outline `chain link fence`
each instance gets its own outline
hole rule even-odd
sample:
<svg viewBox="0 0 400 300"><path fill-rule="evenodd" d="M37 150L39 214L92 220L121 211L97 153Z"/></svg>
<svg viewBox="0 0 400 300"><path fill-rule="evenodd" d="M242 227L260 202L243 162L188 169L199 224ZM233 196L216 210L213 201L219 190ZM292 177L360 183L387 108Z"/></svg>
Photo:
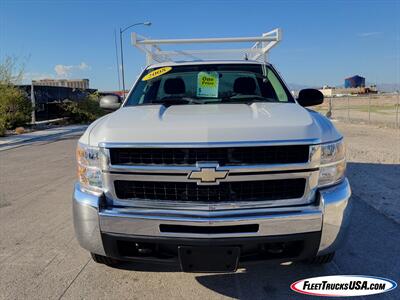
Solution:
<svg viewBox="0 0 400 300"><path fill-rule="evenodd" d="M333 119L337 119L345 122L371 124L395 128L400 128L400 96L398 92L397 94L386 94L382 95L378 94L374 94L355 96L329 97L325 97L323 104L315 107L315 110Z"/></svg>

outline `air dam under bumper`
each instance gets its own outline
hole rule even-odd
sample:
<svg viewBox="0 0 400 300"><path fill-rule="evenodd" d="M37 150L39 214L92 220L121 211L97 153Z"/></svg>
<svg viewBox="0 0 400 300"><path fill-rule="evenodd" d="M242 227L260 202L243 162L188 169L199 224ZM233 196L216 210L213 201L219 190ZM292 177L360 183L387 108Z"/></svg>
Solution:
<svg viewBox="0 0 400 300"><path fill-rule="evenodd" d="M319 245L315 246L319 255L336 250L343 238L348 227L350 219L350 201L351 191L347 178L337 185L319 190L319 201L314 205L291 207L260 209L241 209L221 211L192 211L184 210L105 208L101 207L104 201L103 196L96 196L83 192L78 184L76 183L73 198L73 211L75 232L80 245L88 251L102 255L107 255L103 242L102 236L115 234L127 237L151 237L155 239L182 240L189 238L200 242L212 239L245 238L277 238L286 236L320 232ZM229 230L230 226L238 226L239 230Z"/></svg>

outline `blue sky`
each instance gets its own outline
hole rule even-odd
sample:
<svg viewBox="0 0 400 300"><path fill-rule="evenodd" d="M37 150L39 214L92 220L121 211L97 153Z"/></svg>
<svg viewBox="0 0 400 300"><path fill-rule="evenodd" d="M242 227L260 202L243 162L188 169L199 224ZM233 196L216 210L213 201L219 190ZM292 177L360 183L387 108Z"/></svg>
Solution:
<svg viewBox="0 0 400 300"><path fill-rule="evenodd" d="M398 83L400 66L400 1L231 1L49 1L36 1L0 0L0 59L11 54L26 63L26 80L45 77L89 78L91 87L103 90L113 90L118 88L114 38L114 29L149 19L154 24L149 27L136 27L137 32L155 38L172 38L254 36L278 27L283 28L283 42L271 51L270 60L277 68L287 82L315 86L327 84L334 85L342 84L344 78L356 74L366 77L367 82ZM130 44L130 34L126 31L124 38L126 85L130 86L145 63L144 55Z"/></svg>

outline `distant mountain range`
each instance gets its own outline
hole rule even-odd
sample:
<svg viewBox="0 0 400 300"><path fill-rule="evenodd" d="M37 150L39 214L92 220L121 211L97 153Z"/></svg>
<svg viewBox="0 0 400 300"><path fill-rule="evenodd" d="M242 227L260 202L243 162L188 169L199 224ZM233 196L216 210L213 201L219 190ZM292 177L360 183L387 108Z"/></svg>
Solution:
<svg viewBox="0 0 400 300"><path fill-rule="evenodd" d="M314 87L300 84L292 83L287 83L288 87L290 91L298 91L302 89L309 88L320 88L318 87Z"/></svg>
<svg viewBox="0 0 400 300"><path fill-rule="evenodd" d="M379 83L381 84L377 84L378 91L385 92L395 92L396 90L400 90L400 84L392 83ZM305 88L321 88L321 86L311 86L302 84L292 83L288 83L288 88L289 86L290 91L298 91ZM338 88L343 88L343 85L332 85ZM369 86L373 84L374 83L368 83L367 81L366 85Z"/></svg>
<svg viewBox="0 0 400 300"><path fill-rule="evenodd" d="M380 83L382 84L377 84L378 91L387 92L395 92L396 90L400 90L400 84L390 83Z"/></svg>

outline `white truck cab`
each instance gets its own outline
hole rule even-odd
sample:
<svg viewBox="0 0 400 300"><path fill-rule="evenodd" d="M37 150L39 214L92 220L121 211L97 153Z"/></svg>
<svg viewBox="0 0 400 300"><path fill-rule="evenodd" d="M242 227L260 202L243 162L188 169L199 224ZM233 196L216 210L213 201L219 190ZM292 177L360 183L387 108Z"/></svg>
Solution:
<svg viewBox="0 0 400 300"><path fill-rule="evenodd" d="M294 99L274 67L266 61L266 52L280 40L280 30L256 38L219 39L220 42L253 41L258 42L239 60L196 60L199 51L191 54L189 61L170 61L171 51L163 51L154 44L177 43L183 40L139 40L133 34L134 44L157 49L154 53L145 48L149 61L156 59L141 74L119 109L93 122L80 139L77 147L78 177L73 196L74 224L77 238L81 246L89 251L95 261L111 265L124 261L139 261L177 264L185 272L220 272L233 271L246 263L273 260L283 261L306 260L317 263L329 263L343 238L349 223L351 190L345 175L346 164L343 137L326 117L305 107L322 103L323 97L319 91L310 89L300 91L298 98ZM120 106L118 98L107 96L101 100L101 107L113 109ZM215 39L184 40L184 42L219 42Z"/></svg>

